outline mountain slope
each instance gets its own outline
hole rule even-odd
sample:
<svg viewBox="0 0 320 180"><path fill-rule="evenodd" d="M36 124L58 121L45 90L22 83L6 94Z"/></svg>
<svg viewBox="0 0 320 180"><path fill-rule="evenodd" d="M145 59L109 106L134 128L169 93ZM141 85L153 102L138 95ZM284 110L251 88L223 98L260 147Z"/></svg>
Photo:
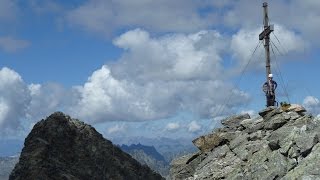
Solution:
<svg viewBox="0 0 320 180"><path fill-rule="evenodd" d="M105 139L91 126L58 112L51 115L45 120L42 120L34 126L31 132L25 140L24 147L20 156L19 162L15 167L10 176L10 180L47 179L94 179L98 180L107 179L128 179L132 180L139 179L148 179L152 180L163 179L160 175L155 173L147 166L143 166L129 155L125 153L115 146L109 141Z"/></svg>
<svg viewBox="0 0 320 180"><path fill-rule="evenodd" d="M170 174L172 179L232 179L236 180L247 179L261 179L259 180L280 179L288 180L295 179L320 179L320 145L319 141L320 137L320 119L304 113L305 109L298 105L293 105L289 108L283 110L279 108L270 107L260 112L260 117L253 119L248 115L233 116L222 121L224 127L214 130L212 133L199 137L192 142L201 150L196 153L187 155L174 160L171 164Z"/></svg>

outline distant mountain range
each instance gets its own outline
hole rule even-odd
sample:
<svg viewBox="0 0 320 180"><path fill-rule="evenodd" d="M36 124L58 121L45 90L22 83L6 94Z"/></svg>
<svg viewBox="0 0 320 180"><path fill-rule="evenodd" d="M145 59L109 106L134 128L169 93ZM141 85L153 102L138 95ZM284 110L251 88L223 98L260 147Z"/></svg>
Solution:
<svg viewBox="0 0 320 180"><path fill-rule="evenodd" d="M149 166L152 169L160 174L164 177L168 176L169 174L169 164L161 154L156 150L154 146L146 146L139 143L140 144L133 144L129 146L125 145L121 145L120 147L123 151L128 153L129 154L135 159L141 163L141 164Z"/></svg>
<svg viewBox="0 0 320 180"><path fill-rule="evenodd" d="M19 160L19 156L13 156L9 157L0 157L0 180L8 180L9 178L9 176L14 167L18 161Z"/></svg>
<svg viewBox="0 0 320 180"><path fill-rule="evenodd" d="M197 151L197 149L192 143L192 139L182 138L176 139L172 139L163 137L157 138L136 137L130 138L126 138L120 137L118 138L112 139L113 142L117 144L142 144L145 146L153 146L164 158L166 162L170 163L174 158L179 157L183 155Z"/></svg>

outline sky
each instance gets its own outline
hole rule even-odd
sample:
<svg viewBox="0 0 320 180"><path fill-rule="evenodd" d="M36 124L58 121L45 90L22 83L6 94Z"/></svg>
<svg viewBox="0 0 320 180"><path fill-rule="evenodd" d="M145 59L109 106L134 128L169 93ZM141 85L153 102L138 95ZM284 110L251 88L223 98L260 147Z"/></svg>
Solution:
<svg viewBox="0 0 320 180"><path fill-rule="evenodd" d="M23 139L30 131L35 123L56 111L61 111L92 125L108 139L142 137L193 138L208 132L219 125L220 118L233 114L248 113L254 116L265 107L265 97L261 89L265 79L264 44L257 38L262 29L262 1L242 0L162 0L158 1L146 0L68 0L0 0L0 134L2 139ZM275 30L271 35L271 51L272 71L279 86L277 90L277 100L300 104L317 117L320 112L320 98L318 78L320 36L316 33L320 32L320 0L269 0L269 19Z"/></svg>

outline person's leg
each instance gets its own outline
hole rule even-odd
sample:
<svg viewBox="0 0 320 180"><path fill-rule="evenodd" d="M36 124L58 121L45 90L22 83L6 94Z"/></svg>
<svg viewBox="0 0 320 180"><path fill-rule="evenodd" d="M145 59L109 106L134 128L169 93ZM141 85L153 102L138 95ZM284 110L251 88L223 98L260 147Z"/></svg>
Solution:
<svg viewBox="0 0 320 180"><path fill-rule="evenodd" d="M271 101L270 96L266 96L267 102L267 107L272 106L272 102Z"/></svg>
<svg viewBox="0 0 320 180"><path fill-rule="evenodd" d="M272 106L275 106L275 96L273 95L270 97Z"/></svg>

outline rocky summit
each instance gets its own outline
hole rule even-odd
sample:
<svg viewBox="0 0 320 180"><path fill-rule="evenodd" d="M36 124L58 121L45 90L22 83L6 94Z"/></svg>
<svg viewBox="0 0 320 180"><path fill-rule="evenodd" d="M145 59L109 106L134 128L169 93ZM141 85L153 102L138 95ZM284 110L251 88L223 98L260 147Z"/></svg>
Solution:
<svg viewBox="0 0 320 180"><path fill-rule="evenodd" d="M171 163L170 175L171 179L187 179L191 180L200 179L216 179L249 180L253 179L260 180L273 180L277 179L290 180L296 179L299 180L313 180L320 179L320 145L319 141L320 129L320 119L309 114L307 114L305 109L299 105L292 105L284 108L269 107L258 113L260 117L251 118L248 114L230 117L222 120L223 127L216 129L211 133L197 138L193 141L194 145L200 150L196 153L191 154L175 159Z"/></svg>
<svg viewBox="0 0 320 180"><path fill-rule="evenodd" d="M48 179L54 179L59 180L63 179L70 180L101 180L105 179L120 180L154 180L163 179L160 175L154 172L148 167L142 165L130 156L122 151L107 140L92 127L78 120L70 118L62 113L58 112L49 116L46 120L42 120L35 125L30 133L25 140L23 149L18 162L8 179L13 180L25 180Z"/></svg>

